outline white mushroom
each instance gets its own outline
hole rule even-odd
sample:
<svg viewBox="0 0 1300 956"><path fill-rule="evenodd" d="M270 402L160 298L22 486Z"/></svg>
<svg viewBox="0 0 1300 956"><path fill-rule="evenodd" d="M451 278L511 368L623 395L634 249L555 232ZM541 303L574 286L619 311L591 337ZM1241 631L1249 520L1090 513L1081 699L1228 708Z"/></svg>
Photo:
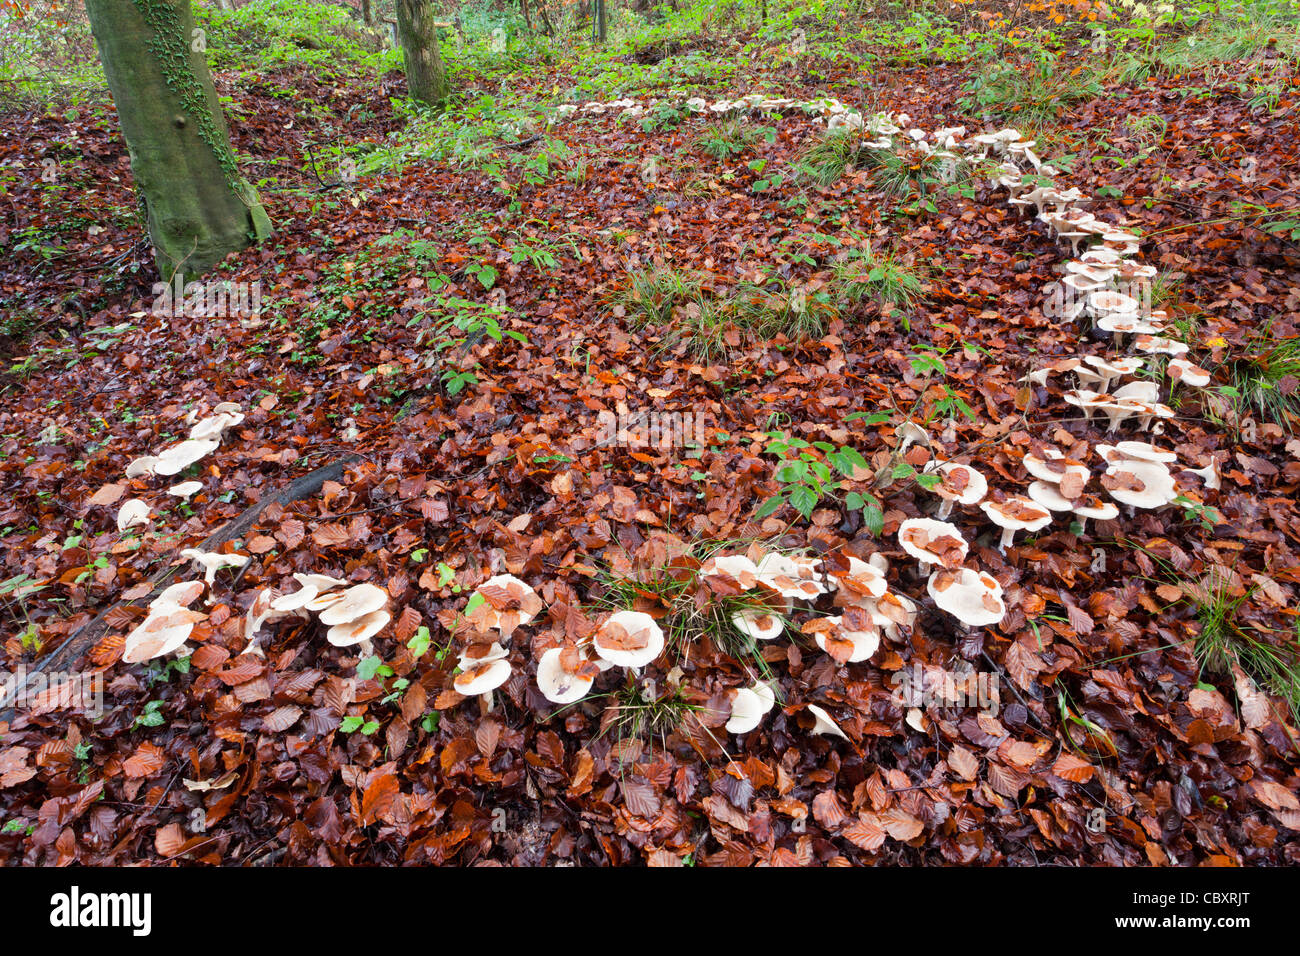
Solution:
<svg viewBox="0 0 1300 956"><path fill-rule="evenodd" d="M1210 372L1180 357L1170 358L1168 365L1168 371L1171 378L1193 387L1207 387L1212 379Z"/></svg>
<svg viewBox="0 0 1300 956"><path fill-rule="evenodd" d="M119 510L116 521L119 532L123 532L132 527L140 525L147 526L150 522L150 506L141 499L131 499L123 503Z"/></svg>
<svg viewBox="0 0 1300 956"><path fill-rule="evenodd" d="M1001 502L985 501L980 506L991 520L1002 529L998 550L1002 553L1012 542L1016 531L1037 531L1051 523L1051 513L1030 499L1012 496Z"/></svg>
<svg viewBox="0 0 1300 956"><path fill-rule="evenodd" d="M202 482L198 481L188 481L173 485L167 488L167 493L177 497L186 498L190 497L195 494L203 488Z"/></svg>
<svg viewBox="0 0 1300 956"><path fill-rule="evenodd" d="M509 574L500 574L487 579L474 592L484 599L474 610L466 614L466 618L482 630L497 629L507 641L515 629L532 621L545 605L533 588L519 578Z"/></svg>
<svg viewBox="0 0 1300 956"><path fill-rule="evenodd" d="M905 551L923 565L938 564L947 567L955 567L963 561L968 551L968 544L957 527L949 523L926 518L904 520L899 526L898 535L900 544Z"/></svg>
<svg viewBox="0 0 1300 956"><path fill-rule="evenodd" d="M142 477L152 475L154 467L158 460L157 456L142 456L130 462L125 472L125 477L129 478Z"/></svg>
<svg viewBox="0 0 1300 956"><path fill-rule="evenodd" d="M758 582L758 568L751 559L744 555L738 554L729 555L715 554L702 564L699 573L700 580L705 580L711 577L726 577L732 579L744 590L752 589Z"/></svg>
<svg viewBox="0 0 1300 956"><path fill-rule="evenodd" d="M122 659L125 663L137 663L164 656L180 649L185 643L197 622L206 619L205 614L174 605L166 604L151 611L144 621L128 634L124 641Z"/></svg>
<svg viewBox="0 0 1300 956"><path fill-rule="evenodd" d="M731 715L725 726L727 732L735 734L745 734L755 729L773 705L774 699L771 690L764 685L755 685L755 688L737 688L732 691L731 700ZM766 691L766 696L757 688L761 688Z"/></svg>
<svg viewBox="0 0 1300 956"><path fill-rule="evenodd" d="M1006 613L1002 587L991 575L963 567L954 572L944 569L936 570L927 581L927 590L938 607L961 621L966 627L987 626L999 623Z"/></svg>
<svg viewBox="0 0 1300 956"><path fill-rule="evenodd" d="M880 632L874 627L861 631L849 630L845 627L841 616L828 616L825 620L835 625L834 639L846 642L850 645L848 656L843 660L847 663L855 663L867 660L874 655L879 646ZM827 646L829 632L819 631L814 635L816 643L824 652L831 653Z"/></svg>
<svg viewBox="0 0 1300 956"><path fill-rule="evenodd" d="M765 609L746 607L732 614L731 620L734 626L743 634L757 641L773 640L781 635L784 629L784 621L781 616Z"/></svg>
<svg viewBox="0 0 1300 956"><path fill-rule="evenodd" d="M537 684L544 697L550 702L558 704L568 704L576 702L588 693L600 669L585 658L576 647L553 647L543 652L537 667Z"/></svg>
<svg viewBox="0 0 1300 956"><path fill-rule="evenodd" d="M352 622L383 608L389 602L389 594L383 589L371 583L362 583L349 588L342 593L342 599L333 603L319 613L320 623L330 626Z"/></svg>
<svg viewBox="0 0 1300 956"><path fill-rule="evenodd" d="M165 450L158 456L153 468L155 475L168 476L177 474L207 455L218 447L218 442L211 440L199 440L187 439Z"/></svg>
<svg viewBox="0 0 1300 956"><path fill-rule="evenodd" d="M248 555L230 554L222 554L211 552L205 552L195 548L187 548L180 551L180 557L190 559L196 566L204 569L204 581L209 585L214 584L217 571L226 567L242 567L248 563L250 559Z"/></svg>
<svg viewBox="0 0 1300 956"><path fill-rule="evenodd" d="M1170 503L1177 495L1172 475L1163 463L1131 460L1111 463L1102 479L1102 484L1113 499L1134 508L1153 509L1162 507Z"/></svg>
<svg viewBox="0 0 1300 956"><path fill-rule="evenodd" d="M343 647L361 644L364 653L369 653L369 639L385 627L391 619L391 615L388 611L380 609L330 627L325 636L331 645Z"/></svg>
<svg viewBox="0 0 1300 956"><path fill-rule="evenodd" d="M639 668L653 661L663 650L665 643L663 632L653 617L642 612L630 611L620 611L613 614L602 624L593 637L593 646L598 656L614 665L627 668Z"/></svg>
<svg viewBox="0 0 1300 956"><path fill-rule="evenodd" d="M969 465L946 461L935 466L941 477L940 483L931 490L943 499L935 515L938 520L947 520L955 504L967 506L977 503L987 494L988 486L987 481L982 474Z"/></svg>
<svg viewBox="0 0 1300 956"><path fill-rule="evenodd" d="M810 733L816 734L836 736L849 741L847 736L831 716L822 708L813 704L807 704L806 709L815 717L815 724Z"/></svg>

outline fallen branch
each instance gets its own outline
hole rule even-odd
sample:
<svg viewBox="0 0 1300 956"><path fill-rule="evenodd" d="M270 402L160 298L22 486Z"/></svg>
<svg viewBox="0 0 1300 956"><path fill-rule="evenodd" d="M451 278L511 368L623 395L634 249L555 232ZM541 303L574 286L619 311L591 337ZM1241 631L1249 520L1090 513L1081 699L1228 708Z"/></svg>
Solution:
<svg viewBox="0 0 1300 956"><path fill-rule="evenodd" d="M203 540L197 547L203 551L210 551L228 541L241 536L254 525L261 512L274 503L282 506L317 494L325 482L340 480L347 466L361 460L359 456L350 455L314 470L296 479L281 491L265 496ZM23 682L15 691L14 701L21 698L29 680L33 675L77 661L98 642L106 628L106 617L117 606L134 606L134 602L124 602L105 609L67 638L53 651L39 660L27 671ZM150 578L150 598L180 565L171 564ZM0 722L12 721L16 709L11 705L0 712Z"/></svg>

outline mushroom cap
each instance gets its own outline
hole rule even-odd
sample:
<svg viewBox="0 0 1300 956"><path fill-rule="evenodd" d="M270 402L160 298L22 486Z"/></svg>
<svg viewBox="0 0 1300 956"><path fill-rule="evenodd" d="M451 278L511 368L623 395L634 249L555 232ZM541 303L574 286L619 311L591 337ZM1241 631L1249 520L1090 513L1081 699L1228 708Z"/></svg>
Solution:
<svg viewBox="0 0 1300 956"><path fill-rule="evenodd" d="M498 642L489 643L469 643L458 656L458 667L464 669L474 665L502 659L508 656L507 650Z"/></svg>
<svg viewBox="0 0 1300 956"><path fill-rule="evenodd" d="M318 614L321 623L330 626L351 622L382 608L388 603L389 595L384 589L369 583L362 583L349 588L343 592L341 599L332 603Z"/></svg>
<svg viewBox="0 0 1300 956"><path fill-rule="evenodd" d="M185 643L197 622L206 618L205 614L172 605L165 605L152 611L141 624L128 634L124 641L122 659L125 663L137 663L164 656L177 650Z"/></svg>
<svg viewBox="0 0 1300 956"><path fill-rule="evenodd" d="M501 574L492 577L482 583L474 592L484 598L483 602L465 617L481 629L498 629L503 638L508 638L515 629L531 622L543 608L544 604L533 588L520 579L510 574Z"/></svg>
<svg viewBox="0 0 1300 956"><path fill-rule="evenodd" d="M725 726L726 731L735 734L744 734L754 730L771 707L771 703L753 689L743 687L734 689L731 696L731 714Z"/></svg>
<svg viewBox="0 0 1300 956"><path fill-rule="evenodd" d="M538 663L536 679L539 690L548 701L558 704L568 704L576 702L588 693L600 669L581 656L576 648L564 647L553 647L543 652ZM573 669L566 667L566 659Z"/></svg>
<svg viewBox="0 0 1300 956"><path fill-rule="evenodd" d="M810 733L835 736L848 740L847 736L831 716L822 708L814 704L807 704L806 709L815 717L815 724Z"/></svg>
<svg viewBox="0 0 1300 956"><path fill-rule="evenodd" d="M1064 454L1058 450L1049 448L1044 451L1045 457L1040 457L1031 453L1026 453L1023 458L1023 463L1027 471L1039 481L1052 484L1065 485L1061 493L1068 497L1078 497L1069 493L1076 487L1081 490L1091 476L1090 469L1077 462L1066 458Z"/></svg>
<svg viewBox="0 0 1300 956"><path fill-rule="evenodd" d="M1144 402L1156 402L1159 397L1159 385L1152 381L1133 381L1117 389L1111 394L1114 399L1129 399Z"/></svg>
<svg viewBox="0 0 1300 956"><path fill-rule="evenodd" d="M759 561L756 567L759 582L777 591L784 597L805 600L814 600L834 585L823 583L819 560L788 555L778 552L769 552Z"/></svg>
<svg viewBox="0 0 1300 956"><path fill-rule="evenodd" d="M990 501L982 502L980 506L992 522L1005 529L1035 531L1047 526L1052 520L1050 512L1030 499L1017 496L1010 496L1002 502Z"/></svg>
<svg viewBox="0 0 1300 956"><path fill-rule="evenodd" d="M135 459L129 463L125 472L125 477L130 478L148 476L153 474L153 469L158 460L157 456L143 456Z"/></svg>
<svg viewBox="0 0 1300 956"><path fill-rule="evenodd" d="M391 619L391 614L386 610L381 609L373 611L358 618L337 624L329 628L326 635L328 642L334 646L343 647L350 646L368 640L386 626Z"/></svg>
<svg viewBox="0 0 1300 956"><path fill-rule="evenodd" d="M1037 480L1030 484L1027 490L1030 498L1035 502L1052 511L1072 511L1074 506L1071 499L1065 497L1061 494L1058 484Z"/></svg>
<svg viewBox="0 0 1300 956"><path fill-rule="evenodd" d="M318 596L319 592L317 588L312 585L305 585L298 590L290 593L280 595L271 602L272 609L278 611L289 611L303 609Z"/></svg>
<svg viewBox="0 0 1300 956"><path fill-rule="evenodd" d="M188 436L191 440L213 440L220 441L227 429L242 422L245 417L242 412L236 411L228 413L224 412L215 414L201 420L194 425Z"/></svg>
<svg viewBox="0 0 1300 956"><path fill-rule="evenodd" d="M602 624L593 637L593 646L598 656L614 665L629 668L639 668L651 662L662 652L665 642L663 631L649 614L633 611L620 611L613 614Z"/></svg>
<svg viewBox="0 0 1300 956"><path fill-rule="evenodd" d="M968 627L993 625L1001 621L1006 612L1001 585L990 575L963 567L954 572L943 569L936 570L927 581L927 591L940 609L955 617Z"/></svg>
<svg viewBox="0 0 1300 956"><path fill-rule="evenodd" d="M1127 375L1135 373L1145 364L1144 360L1136 357L1129 357L1111 360L1092 355L1086 355L1083 360L1102 374L1104 378L1108 381Z"/></svg>
<svg viewBox="0 0 1300 956"><path fill-rule="evenodd" d="M839 583L834 603L838 606L852 605L857 606L880 597L887 592L887 583L884 571L867 561L863 561L855 556L848 555L849 569L843 573L832 576Z"/></svg>
<svg viewBox="0 0 1300 956"><path fill-rule="evenodd" d="M453 682L454 690L465 696L474 696L488 693L505 683L510 678L512 671L509 661L503 658L496 658L471 665L456 676Z"/></svg>
<svg viewBox="0 0 1300 956"><path fill-rule="evenodd" d="M195 494L203 488L202 482L198 481L188 481L173 485L167 488L167 493L177 497L187 498Z"/></svg>
<svg viewBox="0 0 1300 956"><path fill-rule="evenodd" d="M1137 460L1128 460L1111 463L1102 479L1102 484L1113 499L1136 508L1150 509L1162 507L1172 501L1177 495L1172 475L1163 463Z"/></svg>
<svg viewBox="0 0 1300 956"><path fill-rule="evenodd" d="M942 497L962 505L972 505L983 499L988 490L987 481L982 474L970 465L945 460L936 467L941 476L941 483L930 490Z"/></svg>
<svg viewBox="0 0 1300 956"><path fill-rule="evenodd" d="M119 532L123 532L136 525L149 525L150 506L143 500L136 498L124 502L118 512L116 521Z"/></svg>
<svg viewBox="0 0 1300 956"><path fill-rule="evenodd" d="M1210 372L1180 357L1175 357L1170 359L1167 367L1170 377L1193 387L1204 387L1209 385L1211 378Z"/></svg>
<svg viewBox="0 0 1300 956"><path fill-rule="evenodd" d="M724 555L715 553L700 568L699 575L701 579L718 576L723 576L733 579L745 590L753 589L758 583L758 568L752 560L741 554Z"/></svg>
<svg viewBox="0 0 1300 956"><path fill-rule="evenodd" d="M150 610L155 610L165 606L176 607L186 607L199 597L207 587L204 581L183 581L174 583L163 590L149 604Z"/></svg>
<svg viewBox="0 0 1300 956"><path fill-rule="evenodd" d="M1119 509L1114 503L1103 501L1095 495L1085 495L1073 510L1074 514L1081 518L1108 521L1118 517Z"/></svg>
<svg viewBox="0 0 1300 956"><path fill-rule="evenodd" d="M1179 356L1189 352L1189 346L1184 343L1167 338L1152 334L1140 334L1133 343L1138 350L1150 354L1164 354L1172 356Z"/></svg>
<svg viewBox="0 0 1300 956"><path fill-rule="evenodd" d="M777 638L783 633L785 624L781 616L773 612L758 608L743 608L732 615L731 620L737 630L754 640L765 641Z"/></svg>
<svg viewBox="0 0 1300 956"><path fill-rule="evenodd" d="M158 456L153 468L155 475L170 476L180 472L207 455L219 446L215 440L187 439L166 449Z"/></svg>
<svg viewBox="0 0 1300 956"><path fill-rule="evenodd" d="M900 544L907 553L923 564L938 564L944 566L957 566L965 559L969 546L958 528L953 524L928 518L918 518L904 520L899 526L898 535Z"/></svg>
<svg viewBox="0 0 1300 956"><path fill-rule="evenodd" d="M349 582L344 579L335 578L324 574L295 572L292 577L303 586L311 586L321 593L340 587L346 587Z"/></svg>
<svg viewBox="0 0 1300 956"><path fill-rule="evenodd" d="M1166 450L1147 442L1127 440L1118 442L1114 445L1099 444L1094 448L1102 458L1109 462L1128 460L1136 460L1166 463L1173 463L1177 458L1176 453Z"/></svg>
<svg viewBox="0 0 1300 956"><path fill-rule="evenodd" d="M1152 334L1162 331L1162 327L1157 324L1140 319L1136 314L1113 313L1104 315L1097 320L1097 327L1106 332L1137 335Z"/></svg>
<svg viewBox="0 0 1300 956"><path fill-rule="evenodd" d="M880 632L874 626L864 631L854 631L846 629L841 616L828 616L826 620L835 624L834 636L837 640L847 642L852 646L845 663L855 663L867 660L877 651L880 641ZM822 650L831 653L827 646L828 636L826 631L819 631L814 636L816 642Z"/></svg>
<svg viewBox="0 0 1300 956"><path fill-rule="evenodd" d="M328 591L330 592L319 593L304 604L303 608L308 611L319 613L339 602L343 600L344 594L340 591Z"/></svg>

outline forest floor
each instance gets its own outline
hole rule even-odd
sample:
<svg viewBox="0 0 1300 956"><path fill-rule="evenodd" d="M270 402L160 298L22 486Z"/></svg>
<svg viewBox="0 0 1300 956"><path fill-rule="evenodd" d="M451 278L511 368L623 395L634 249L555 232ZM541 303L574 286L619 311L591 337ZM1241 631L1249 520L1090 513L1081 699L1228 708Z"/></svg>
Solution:
<svg viewBox="0 0 1300 956"><path fill-rule="evenodd" d="M549 127L489 123L476 161L429 156L339 180L332 161L286 163L330 144L400 143L400 74L349 86L293 68L259 78L216 74L248 178L279 177L261 190L277 234L223 267L222 277L262 285L257 317L156 316L148 245L136 222L127 155L110 109L0 118L0 169L39 170L54 157L59 181L11 184L0 295L34 317L10 338L0 390L0 669L30 668L106 611L94 648L64 668L103 673L103 716L56 699L0 722L0 861L66 864L184 859L198 863L647 863L1300 864L1300 744L1285 690L1244 666L1215 672L1195 650L1213 624L1288 653L1298 634L1300 441L1287 426L1185 388L1166 398L1178 411L1158 440L1196 468L1216 459L1223 487L1197 490L1196 505L1122 515L1076 535L1061 521L998 552L996 531L977 509L958 510L975 565L999 580L1010 611L999 625L967 631L925 597L925 578L897 544L900 522L932 511L936 499L908 477L884 477L905 419L926 424L949 459L967 454L1008 493L1028 483L1021 460L1033 441L1105 442L1105 422L1072 415L1057 386L1025 388L1022 376L1082 347L1075 324L1043 314L1041 293L1063 256L1049 234L987 182L897 195L874 169L851 169L825 187L799 176L798 163L821 133L809 116L771 114L718 134L737 148L723 159L705 150L713 120L687 114L645 124L594 114ZM1300 90L1294 77L1269 109L1254 107L1222 68L1109 83L1063 104L1040 127L1038 152L1062 163L1098 215L1143 234L1142 258L1170 277L1163 297L1199 363L1224 387L1241 357L1298 334L1300 298L1297 246L1241 212L1300 192ZM615 670L581 703L559 709L540 696L533 677L540 649L589 630L621 578L640 580L635 607L662 613L656 575L686 553L718 544L888 557L890 587L922 604L919 621L867 662L843 665L796 632L763 648L782 703L748 736L725 733L727 690L752 682L752 669L705 634L645 670L670 696L645 708L674 718L662 733L631 733L608 712L630 698ZM1032 125L960 105L975 68L956 62L864 70L829 60L801 70L775 46L724 80L674 83L694 95L824 97L908 114L919 127ZM344 460L345 470L316 494L267 509L225 549L252 556L239 572L222 571L183 661L121 664L123 636L144 618L151 578L225 522L314 469ZM826 290L823 328L754 339L727 325L674 335L686 316L638 324L628 274L647 268L703 276L704 298L744 287ZM327 643L316 621L268 626L261 657L244 654L243 620L260 587L290 588L291 572L321 572L386 588L395 623L375 638L375 660ZM511 641L513 673L489 714L450 691L459 617L476 585L503 571L525 579L548 608ZM782 490L772 434L856 449L872 466L804 514L754 512ZM157 479L124 479L127 463L185 435L188 411L237 401L248 417L191 473L203 491L168 504ZM1000 708L908 717L890 678L916 667L950 672L967 664L998 676ZM867 240L922 278L914 304L838 304L836 257ZM601 411L691 412L708 423L705 448L630 448L602 439ZM509 80L513 98L547 106L576 81L571 67L537 65ZM434 340L432 313L485 314L516 336ZM151 527L118 533L117 507L137 495L155 505ZM811 735L810 703L832 714L849 739ZM737 59L729 40L707 38L678 55ZM851 492L880 499L882 528L841 501ZM482 94L503 96L500 77L484 77Z"/></svg>

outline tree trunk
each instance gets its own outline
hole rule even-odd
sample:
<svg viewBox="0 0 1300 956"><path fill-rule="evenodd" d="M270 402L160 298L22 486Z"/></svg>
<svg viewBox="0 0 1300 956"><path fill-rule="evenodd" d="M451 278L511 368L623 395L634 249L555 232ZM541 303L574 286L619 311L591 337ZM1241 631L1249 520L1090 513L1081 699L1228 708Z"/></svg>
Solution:
<svg viewBox="0 0 1300 956"><path fill-rule="evenodd" d="M596 0L597 8L597 40L602 46L606 41L606 0Z"/></svg>
<svg viewBox="0 0 1300 956"><path fill-rule="evenodd" d="M87 12L130 155L133 175L145 208L156 263L165 282L179 270L184 281L205 271L225 257L271 234L271 224L254 190L240 175L207 64L200 33L196 33L189 0L86 0Z"/></svg>
<svg viewBox="0 0 1300 956"><path fill-rule="evenodd" d="M428 106L440 106L448 93L446 77L439 53L437 28L433 11L428 0L396 0L397 33L402 47L404 64L411 98Z"/></svg>
<svg viewBox="0 0 1300 956"><path fill-rule="evenodd" d="M364 24L368 27L374 27L375 23L372 5L372 0L361 0L361 11Z"/></svg>

